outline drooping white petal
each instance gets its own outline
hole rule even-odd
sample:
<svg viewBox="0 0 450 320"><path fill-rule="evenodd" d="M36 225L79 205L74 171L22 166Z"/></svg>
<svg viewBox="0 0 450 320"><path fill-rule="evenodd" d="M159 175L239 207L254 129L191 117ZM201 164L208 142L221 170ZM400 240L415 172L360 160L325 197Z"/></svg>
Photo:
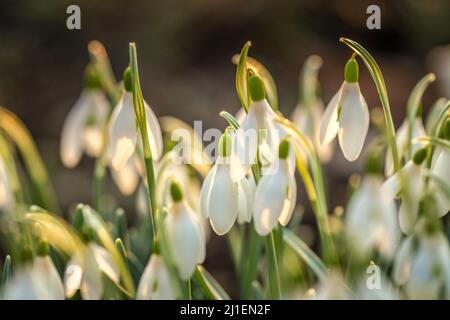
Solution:
<svg viewBox="0 0 450 320"><path fill-rule="evenodd" d="M49 256L39 257L41 256L33 258L33 267L32 265L33 272L33 276L41 281L42 281L43 287L49 300L64 300L64 290L62 281L55 266Z"/></svg>
<svg viewBox="0 0 450 320"><path fill-rule="evenodd" d="M439 179L445 183L450 184L450 165L449 167L450 159L450 153L446 150L442 150L439 154L434 166L431 170L432 175ZM438 182L434 179L430 179L429 190L435 195L436 202L438 209L437 216L441 217L447 214L450 210L450 199L445 193L440 186Z"/></svg>
<svg viewBox="0 0 450 320"><path fill-rule="evenodd" d="M82 134L88 112L91 105L91 98L90 100L91 91L86 89L82 93L70 111L65 121L63 126L60 147L60 154L62 161L65 166L70 168L76 166L81 158L83 151L83 140L80 136Z"/></svg>
<svg viewBox="0 0 450 320"><path fill-rule="evenodd" d="M114 169L119 170L123 168L135 150L136 147L137 135L136 119L134 111L131 93L125 92L112 113L109 125L109 141L108 152Z"/></svg>
<svg viewBox="0 0 450 320"><path fill-rule="evenodd" d="M207 205L207 210L211 225L214 231L219 235L226 234L231 228L236 220L238 211L238 188L237 183L233 182L230 171L230 167L225 164L216 164L217 168L214 178L211 183L206 205Z"/></svg>
<svg viewBox="0 0 450 320"><path fill-rule="evenodd" d="M200 202L201 212L202 216L206 219L209 218L209 196L211 191L212 183L215 179L215 177L217 170L217 165L214 165L207 175L203 183L200 193Z"/></svg>
<svg viewBox="0 0 450 320"><path fill-rule="evenodd" d="M136 296L138 300L172 300L177 299L171 285L169 273L168 269L163 259L160 255L156 254L152 254L148 263L141 277L138 288Z"/></svg>
<svg viewBox="0 0 450 320"><path fill-rule="evenodd" d="M333 97L328 104L323 115L320 125L319 135L320 139L322 145L325 145L329 143L334 139L338 132L339 125L338 120L338 111L342 93L344 87L344 83Z"/></svg>
<svg viewBox="0 0 450 320"><path fill-rule="evenodd" d="M256 188L253 211L254 224L256 230L259 235L264 236L270 233L276 225L281 214L284 213L285 207L290 207L291 203L287 199L289 188L289 175L288 164L286 160L280 160L277 164L279 167L276 173L263 176Z"/></svg>
<svg viewBox="0 0 450 320"><path fill-rule="evenodd" d="M115 263L110 253L100 246L94 243L89 243L89 247L98 265L98 268L114 282L119 283L120 276L118 267Z"/></svg>
<svg viewBox="0 0 450 320"><path fill-rule="evenodd" d="M102 297L103 291L103 285L101 273L96 259L90 247L86 247L88 248L83 249L83 256L82 261L83 275L80 289L81 295L84 300L98 300Z"/></svg>
<svg viewBox="0 0 450 320"><path fill-rule="evenodd" d="M83 138L83 142L84 148L86 152L89 156L95 157L99 156L102 150L104 142L103 131L103 127L107 117L109 108L109 103L105 95L102 91L98 90L90 90L91 94L90 96L91 100L91 104L88 110L87 114L87 118L85 122L85 127L82 134Z"/></svg>
<svg viewBox="0 0 450 320"><path fill-rule="evenodd" d="M77 256L73 256L69 261L66 266L64 276L64 280L65 296L69 298L73 296L81 286L81 283L83 275L83 268Z"/></svg>
<svg viewBox="0 0 450 320"><path fill-rule="evenodd" d="M136 169L135 164L134 157L131 157L127 162L123 168L118 170L111 170L112 177L114 181L118 187L121 193L126 196L133 194L138 184L139 180L139 174Z"/></svg>
<svg viewBox="0 0 450 320"><path fill-rule="evenodd" d="M252 217L253 200L254 194L252 189L251 184L247 178L244 178L238 182L238 218L237 216L238 223L250 222ZM250 178L253 179L253 177Z"/></svg>
<svg viewBox="0 0 450 320"><path fill-rule="evenodd" d="M342 98L342 105L338 120L339 124L338 137L340 146L344 155L347 160L352 161L356 160L361 152L368 131L370 118L367 105L360 91L358 83L348 83L344 85L347 87L343 89Z"/></svg>
<svg viewBox="0 0 450 320"><path fill-rule="evenodd" d="M399 285L404 285L408 280L410 276L411 272L411 267L414 251L414 238L411 236L404 240L401 244L399 249L395 256L394 263L393 277L396 284Z"/></svg>
<svg viewBox="0 0 450 320"><path fill-rule="evenodd" d="M283 209L278 220L279 222L282 226L286 226L289 222L292 216L292 214L295 208L297 196L297 187L296 183L295 178L293 175L289 180L289 184L288 188L287 195Z"/></svg>
<svg viewBox="0 0 450 320"><path fill-rule="evenodd" d="M145 110L149 141L153 159L156 161L162 156L163 148L163 143L161 129L158 121L153 111L148 104L144 101Z"/></svg>
<svg viewBox="0 0 450 320"><path fill-rule="evenodd" d="M165 224L169 241L173 251L174 259L178 269L181 278L185 280L191 276L197 264L203 262L205 255L205 234L201 223L191 209L182 202L174 203L166 219Z"/></svg>

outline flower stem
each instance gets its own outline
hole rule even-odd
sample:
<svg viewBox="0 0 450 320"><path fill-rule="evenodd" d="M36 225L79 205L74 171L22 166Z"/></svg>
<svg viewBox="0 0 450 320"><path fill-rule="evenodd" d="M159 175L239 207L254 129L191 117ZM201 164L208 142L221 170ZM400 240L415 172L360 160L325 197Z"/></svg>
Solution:
<svg viewBox="0 0 450 320"><path fill-rule="evenodd" d="M280 278L278 264L277 251L276 249L274 231L272 231L269 235L265 237L265 242L266 252L268 260L268 272L270 295L270 299L281 299L281 291Z"/></svg>

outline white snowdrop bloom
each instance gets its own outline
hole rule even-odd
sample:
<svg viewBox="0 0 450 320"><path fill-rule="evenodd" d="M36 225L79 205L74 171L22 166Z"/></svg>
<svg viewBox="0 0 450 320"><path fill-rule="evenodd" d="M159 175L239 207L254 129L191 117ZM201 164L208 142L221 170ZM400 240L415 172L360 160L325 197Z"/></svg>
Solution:
<svg viewBox="0 0 450 320"><path fill-rule="evenodd" d="M339 90L330 101L323 115L320 126L320 140L323 145L330 143L338 134L339 144L343 153L345 158L350 161L356 160L360 155L369 127L369 112L367 104L361 93L358 82L359 73L358 69L358 65L355 59L351 58L347 63L345 69L345 79Z"/></svg>
<svg viewBox="0 0 450 320"><path fill-rule="evenodd" d="M64 277L65 296L71 298L77 291L79 288L82 298L86 300L97 300L101 299L103 292L102 272L114 282L119 283L120 277L119 270L112 257L109 252L102 247L92 242L90 242L87 246L73 255L66 266Z"/></svg>
<svg viewBox="0 0 450 320"><path fill-rule="evenodd" d="M135 154L131 156L124 166L120 169L116 170L113 168L111 168L111 175L115 183L120 191L123 195L128 196L135 192L139 182L141 175L140 169L139 167L143 164L140 164L141 161L136 152Z"/></svg>
<svg viewBox="0 0 450 320"><path fill-rule="evenodd" d="M131 92L131 81L129 73L126 71L124 75L124 83L125 89L120 99L111 116L109 124L109 138L108 151L111 161L113 169L120 170L124 166L135 151L139 135L138 132L137 121L134 109L132 93ZM144 100L144 105L148 137L153 160L157 160L161 157L163 149L162 135L159 123L153 111Z"/></svg>
<svg viewBox="0 0 450 320"><path fill-rule="evenodd" d="M447 240L441 232L424 232L422 231L405 239L402 243L394 261L394 279L397 285L404 287L408 299L439 299L442 292L445 299L450 299L450 248Z"/></svg>
<svg viewBox="0 0 450 320"><path fill-rule="evenodd" d="M277 149L281 135L280 126L275 125L275 121L278 116L272 109L265 98L264 84L258 76L252 76L249 80L249 89L252 100L250 107L234 137L231 155L231 165L233 181L239 181L248 173L252 165L256 163L258 151L263 167L272 162L276 152L271 152Z"/></svg>
<svg viewBox="0 0 450 320"><path fill-rule="evenodd" d="M292 120L299 130L309 138L310 138L316 149L320 160L326 163L331 159L333 152L333 143L323 144L320 143L320 123L323 116L324 110L323 103L318 98L311 107L312 108L307 108L301 104L297 105L293 112L291 116Z"/></svg>
<svg viewBox="0 0 450 320"><path fill-rule="evenodd" d="M409 234L413 231L418 215L420 201L424 191L424 181L423 170L420 164L412 160L410 160L396 173L384 182L381 191L390 201L398 197L401 197L401 204L399 210L399 226L404 233Z"/></svg>
<svg viewBox="0 0 450 320"><path fill-rule="evenodd" d="M109 108L109 103L104 93L99 89L85 88L67 116L63 126L60 144L60 154L63 164L67 167L71 168L76 166L79 162L84 152L93 157L98 157L104 145L102 129L107 117Z"/></svg>
<svg viewBox="0 0 450 320"><path fill-rule="evenodd" d="M11 185L5 165L5 164L1 158L0 159L0 211L9 211L12 209L14 201L13 193L11 189Z"/></svg>
<svg viewBox="0 0 450 320"><path fill-rule="evenodd" d="M10 300L65 300L64 291L62 281L52 261L48 255L43 256L38 256L18 269L9 282L5 285L3 299Z"/></svg>
<svg viewBox="0 0 450 320"><path fill-rule="evenodd" d="M137 300L173 300L177 298L172 287L168 268L161 255L153 253L150 258L148 263L144 270L139 283L136 296Z"/></svg>
<svg viewBox="0 0 450 320"><path fill-rule="evenodd" d="M450 162L450 152L447 150L441 150L437 156L437 158L434 164L431 169L431 174L442 182L449 184L450 182L450 170L449 166ZM438 211L437 213L439 217L446 215L450 210L450 199L443 189L441 187L438 182L435 178L431 178L429 184L429 191L434 195L436 202Z"/></svg>
<svg viewBox="0 0 450 320"><path fill-rule="evenodd" d="M180 185L176 182L172 182L171 187L171 192L173 203L169 210L167 217L165 219L165 227L169 243L172 250L174 259L181 278L187 280L192 274L196 266L204 261L206 252L206 248L205 233L202 224L197 215L189 206L183 197Z"/></svg>
<svg viewBox="0 0 450 320"><path fill-rule="evenodd" d="M279 149L279 160L273 163L272 174L262 176L256 188L253 206L253 216L255 229L259 235L264 236L270 233L276 226L278 222L285 227L289 222L296 204L297 191L297 187L295 179L295 173L288 160L288 155L290 147L288 140L284 139L280 144Z"/></svg>
<svg viewBox="0 0 450 320"><path fill-rule="evenodd" d="M253 198L251 186L245 176L236 182L233 180L232 176L229 156L231 151L232 139L226 132L219 140L219 155L215 164L208 174L203 183L200 195L201 211L202 215L205 219L209 218L213 230L219 235L224 235L232 228L237 218L242 222L249 222L251 218L252 202Z"/></svg>
<svg viewBox="0 0 450 320"><path fill-rule="evenodd" d="M408 140L408 122L406 118L399 128L396 134L396 142L398 153L399 159L401 159L405 156ZM422 119L421 117L416 117L413 128L412 135L412 140L416 139L420 137L426 136L426 134ZM388 148L386 153L385 164L385 174L387 177L392 175L394 172L394 166L392 154L392 149ZM411 147L411 155L415 155L413 154L424 145L416 142L412 142Z"/></svg>
<svg viewBox="0 0 450 320"><path fill-rule="evenodd" d="M348 240L358 254L363 255L370 254L374 249L386 258L392 258L399 235L396 211L394 203L385 196L381 190L382 182L381 178L373 174L368 174L363 180L360 188L354 192L347 207L345 220Z"/></svg>

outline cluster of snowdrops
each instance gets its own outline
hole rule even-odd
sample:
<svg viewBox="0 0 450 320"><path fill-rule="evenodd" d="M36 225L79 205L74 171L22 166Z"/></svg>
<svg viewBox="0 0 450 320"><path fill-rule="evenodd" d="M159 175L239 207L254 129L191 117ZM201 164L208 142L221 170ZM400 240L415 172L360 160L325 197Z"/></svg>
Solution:
<svg viewBox="0 0 450 320"><path fill-rule="evenodd" d="M422 95L435 76L429 73L413 88L406 107L404 121L396 131L391 116L388 93L380 68L366 49L354 41L342 38L352 54L343 68L343 82L325 109L320 96L318 73L322 62L319 56L311 56L305 61L299 80L299 101L290 119L279 111L275 82L267 69L247 54L251 45L247 42L233 61L236 65L236 90L243 108L234 116L225 110L219 114L224 120L224 128L217 140L214 156L206 153L199 134L181 120L168 116L157 118L141 92L136 46L132 42L129 47L130 62L123 74L123 81L118 82L113 74L105 48L97 40L89 43L90 62L86 68L83 91L65 120L61 138L60 154L63 164L70 168L77 166L84 153L95 158L93 204L79 204L70 212L60 213L47 170L28 131L17 117L5 108L0 108L0 229L5 250L9 252L3 263L0 293L1 299L230 299L229 295L203 265L207 254L206 243L214 234L226 237L239 295L235 298L258 299L303 298L308 299L450 299L450 249L445 219L450 207L450 101L442 97L432 106L426 121L422 118ZM345 207L329 209L324 178L325 164L331 159L336 143L349 163L358 159L364 164L363 172L349 179L349 200ZM381 108L373 109L372 118L359 86L359 61L367 67L380 97ZM107 195L108 171L122 195L135 197L136 214L125 212ZM309 206L315 217L318 239L314 250L301 233L302 211ZM307 203L296 202L299 183L306 194ZM377 133L369 142L366 138L371 123ZM175 134L181 128L186 135Z"/></svg>

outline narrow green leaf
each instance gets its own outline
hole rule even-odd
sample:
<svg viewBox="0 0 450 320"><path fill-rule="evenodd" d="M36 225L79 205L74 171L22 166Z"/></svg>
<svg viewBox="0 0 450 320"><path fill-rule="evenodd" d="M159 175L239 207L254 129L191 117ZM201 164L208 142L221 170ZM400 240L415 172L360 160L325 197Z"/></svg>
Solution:
<svg viewBox="0 0 450 320"><path fill-rule="evenodd" d="M325 279L327 272L327 270L324 264L316 254L298 237L289 229L285 229L283 235L284 240L288 246L302 258L303 260L311 269L317 276L320 279Z"/></svg>
<svg viewBox="0 0 450 320"><path fill-rule="evenodd" d="M432 135L432 130L435 126L439 118L441 111L445 106L448 100L445 98L439 98L432 106L430 111L427 116L426 123L425 128L426 126L426 132L430 135Z"/></svg>
<svg viewBox="0 0 450 320"><path fill-rule="evenodd" d="M231 127L235 130L239 129L240 126L238 120L232 115L229 112L225 111L221 111L219 115L225 119Z"/></svg>
<svg viewBox="0 0 450 320"><path fill-rule="evenodd" d="M251 45L251 41L247 41L244 45L242 49L239 57L239 61L237 66L236 77L236 87L237 93L242 105L247 113L250 103L250 97L248 93L247 86L248 75L247 60L248 51Z"/></svg>
<svg viewBox="0 0 450 320"><path fill-rule="evenodd" d="M208 299L217 300L229 300L230 298L229 296L216 280L212 276L205 268L199 265L196 269L194 273L194 278L197 283L200 287L202 291Z"/></svg>
<svg viewBox="0 0 450 320"><path fill-rule="evenodd" d="M11 277L12 271L11 259L10 255L7 255L5 259L2 271L2 274L0 286L0 296L4 295L3 294L3 291L6 285Z"/></svg>

